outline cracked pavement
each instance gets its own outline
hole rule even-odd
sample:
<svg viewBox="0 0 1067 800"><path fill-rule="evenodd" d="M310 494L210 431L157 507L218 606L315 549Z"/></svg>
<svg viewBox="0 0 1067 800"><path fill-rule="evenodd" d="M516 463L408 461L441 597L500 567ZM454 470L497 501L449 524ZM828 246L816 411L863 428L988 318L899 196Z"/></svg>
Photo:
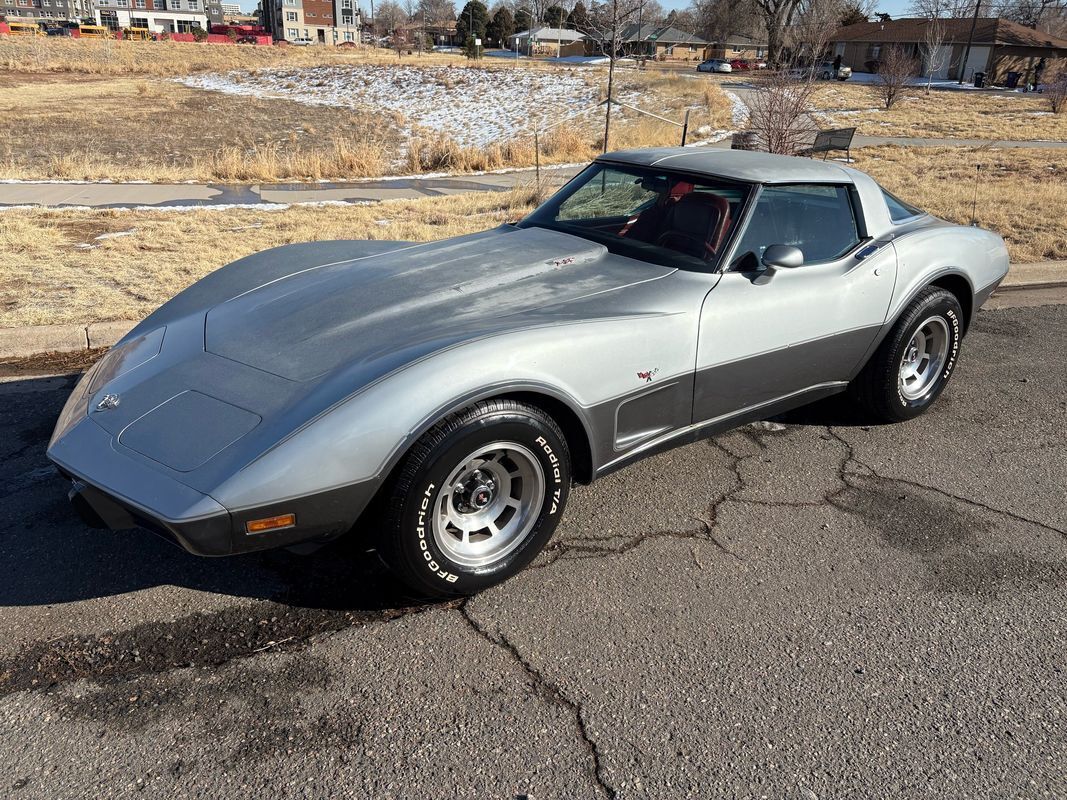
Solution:
<svg viewBox="0 0 1067 800"><path fill-rule="evenodd" d="M896 426L863 427L842 402L828 402L649 459L575 492L554 544L518 578L469 600L425 605L403 596L368 551L373 530L308 557L276 552L208 561L190 556L147 534L98 532L81 527L68 509L63 486L44 460L44 445L73 378L21 378L0 384L0 565L0 796L17 798L194 797L885 797L1064 796L1067 792L1067 468L1067 305L982 311L947 392L927 416Z"/></svg>

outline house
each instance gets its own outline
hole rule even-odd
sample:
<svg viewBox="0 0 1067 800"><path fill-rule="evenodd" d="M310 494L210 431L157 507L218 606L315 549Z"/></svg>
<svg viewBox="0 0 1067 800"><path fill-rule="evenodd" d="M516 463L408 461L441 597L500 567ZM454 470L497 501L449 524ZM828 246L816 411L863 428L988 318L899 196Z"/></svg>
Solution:
<svg viewBox="0 0 1067 800"><path fill-rule="evenodd" d="M719 41L708 45L706 57L728 60L740 59L746 61L765 60L768 46L766 41L745 35L733 33Z"/></svg>
<svg viewBox="0 0 1067 800"><path fill-rule="evenodd" d="M979 18L976 23L970 49L963 64L973 18L936 20L943 28L943 43L939 57L932 59L935 68L932 78L939 79L972 81L975 72L986 72L988 83L1004 83L1008 72L1017 72L1026 77L1043 59L1067 58L1067 41L1002 18ZM830 39L833 55L841 55L843 63L856 71L875 72L882 55L889 47L899 46L921 63L923 76L931 72L921 46L933 21L925 18L908 18L881 22L863 22L839 28Z"/></svg>
<svg viewBox="0 0 1067 800"><path fill-rule="evenodd" d="M669 25L639 24L633 23L623 29L619 38L625 53L638 57L645 56L659 61L670 60L702 61L709 43L700 37Z"/></svg>
<svg viewBox="0 0 1067 800"><path fill-rule="evenodd" d="M580 56L586 54L586 35L575 30L541 26L513 34L508 39L508 48L527 55L546 55L563 57L576 55Z"/></svg>

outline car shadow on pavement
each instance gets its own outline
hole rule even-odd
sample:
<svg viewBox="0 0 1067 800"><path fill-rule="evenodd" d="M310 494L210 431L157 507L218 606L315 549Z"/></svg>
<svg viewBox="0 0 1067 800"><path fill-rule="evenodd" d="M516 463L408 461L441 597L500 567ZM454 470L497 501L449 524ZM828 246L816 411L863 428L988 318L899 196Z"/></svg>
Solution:
<svg viewBox="0 0 1067 800"><path fill-rule="evenodd" d="M54 422L75 381L71 379L29 378L0 383L0 506L6 510L0 517L0 606L48 605L111 596L164 585L180 586L207 592L274 601L298 607L371 611L411 605L418 600L404 594L370 547L374 530L357 530L307 556L281 550L219 558L200 558L149 532L137 530L119 532L87 528L66 501L67 485L47 460L45 452Z"/></svg>

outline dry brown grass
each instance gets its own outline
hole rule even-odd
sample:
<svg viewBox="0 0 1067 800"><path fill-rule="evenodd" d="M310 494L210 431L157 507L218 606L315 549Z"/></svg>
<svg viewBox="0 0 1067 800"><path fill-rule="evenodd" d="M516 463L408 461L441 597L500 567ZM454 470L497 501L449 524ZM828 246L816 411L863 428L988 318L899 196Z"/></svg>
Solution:
<svg viewBox="0 0 1067 800"><path fill-rule="evenodd" d="M287 47L270 47L169 42L148 42L75 39L56 37L0 37L0 70L35 73L78 73L94 75L136 75L171 76L210 71L224 71L282 66L309 66L357 63L406 63L410 64L455 63L465 60L460 56L439 53L405 54L398 59L396 52L379 48Z"/></svg>
<svg viewBox="0 0 1067 800"><path fill-rule="evenodd" d="M1067 151L1058 149L928 148L877 147L853 151L856 167L868 173L894 194L944 219L969 225L975 186L976 167L980 165L977 212L979 226L998 232L1007 242L1012 261L1021 263L1067 258Z"/></svg>
<svg viewBox="0 0 1067 800"><path fill-rule="evenodd" d="M914 136L932 138L953 138L1036 141L1067 141L1067 115L1054 115L1048 112L1047 103L1037 94L988 94L971 91L933 91L929 94L918 88L912 89L889 110L880 109L881 99L874 88L867 85L834 83L820 84L816 90L815 109L825 109L829 117L824 126L857 127L858 133L879 136Z"/></svg>
<svg viewBox="0 0 1067 800"><path fill-rule="evenodd" d="M295 178L302 179L372 177L382 174L400 154L400 120L389 115L372 118L341 109L201 91L168 81L146 78L0 74L0 177L28 179L199 181L272 181Z"/></svg>
<svg viewBox="0 0 1067 800"><path fill-rule="evenodd" d="M0 213L0 327L141 318L174 294L225 263L262 249L294 242L336 239L434 240L482 230L523 216L535 203L537 193L528 189L502 193L484 193L366 205L294 207L281 211L243 209L220 211L70 211L20 210ZM131 235L99 240L98 235L128 231Z"/></svg>
<svg viewBox="0 0 1067 800"><path fill-rule="evenodd" d="M445 134L416 131L403 158L403 120L396 116L355 113L348 109L305 104L286 99L265 99L199 90L159 78L0 72L0 178L31 179L267 182L294 179L348 179L377 176L392 171L480 171L535 164L533 136L526 134L485 147L464 147ZM662 116L681 121L690 110L690 141L701 138L700 131L730 128L730 103L714 84L672 73L622 70L618 79L619 97ZM599 109L549 131L541 140L542 164L586 161L602 150L603 110ZM618 108L613 112L612 149L679 144L680 128ZM603 82L603 69L583 73L591 83Z"/></svg>

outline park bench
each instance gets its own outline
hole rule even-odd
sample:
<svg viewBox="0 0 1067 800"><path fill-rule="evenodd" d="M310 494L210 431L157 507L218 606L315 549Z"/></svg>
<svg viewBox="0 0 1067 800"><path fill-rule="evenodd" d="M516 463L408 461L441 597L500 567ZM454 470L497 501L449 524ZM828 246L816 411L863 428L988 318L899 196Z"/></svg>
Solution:
<svg viewBox="0 0 1067 800"><path fill-rule="evenodd" d="M850 147L856 128L832 129L831 130L819 131L811 146L800 150L798 154L812 156L817 153L823 153L824 161L827 153L837 150L846 152L846 156L851 160Z"/></svg>

